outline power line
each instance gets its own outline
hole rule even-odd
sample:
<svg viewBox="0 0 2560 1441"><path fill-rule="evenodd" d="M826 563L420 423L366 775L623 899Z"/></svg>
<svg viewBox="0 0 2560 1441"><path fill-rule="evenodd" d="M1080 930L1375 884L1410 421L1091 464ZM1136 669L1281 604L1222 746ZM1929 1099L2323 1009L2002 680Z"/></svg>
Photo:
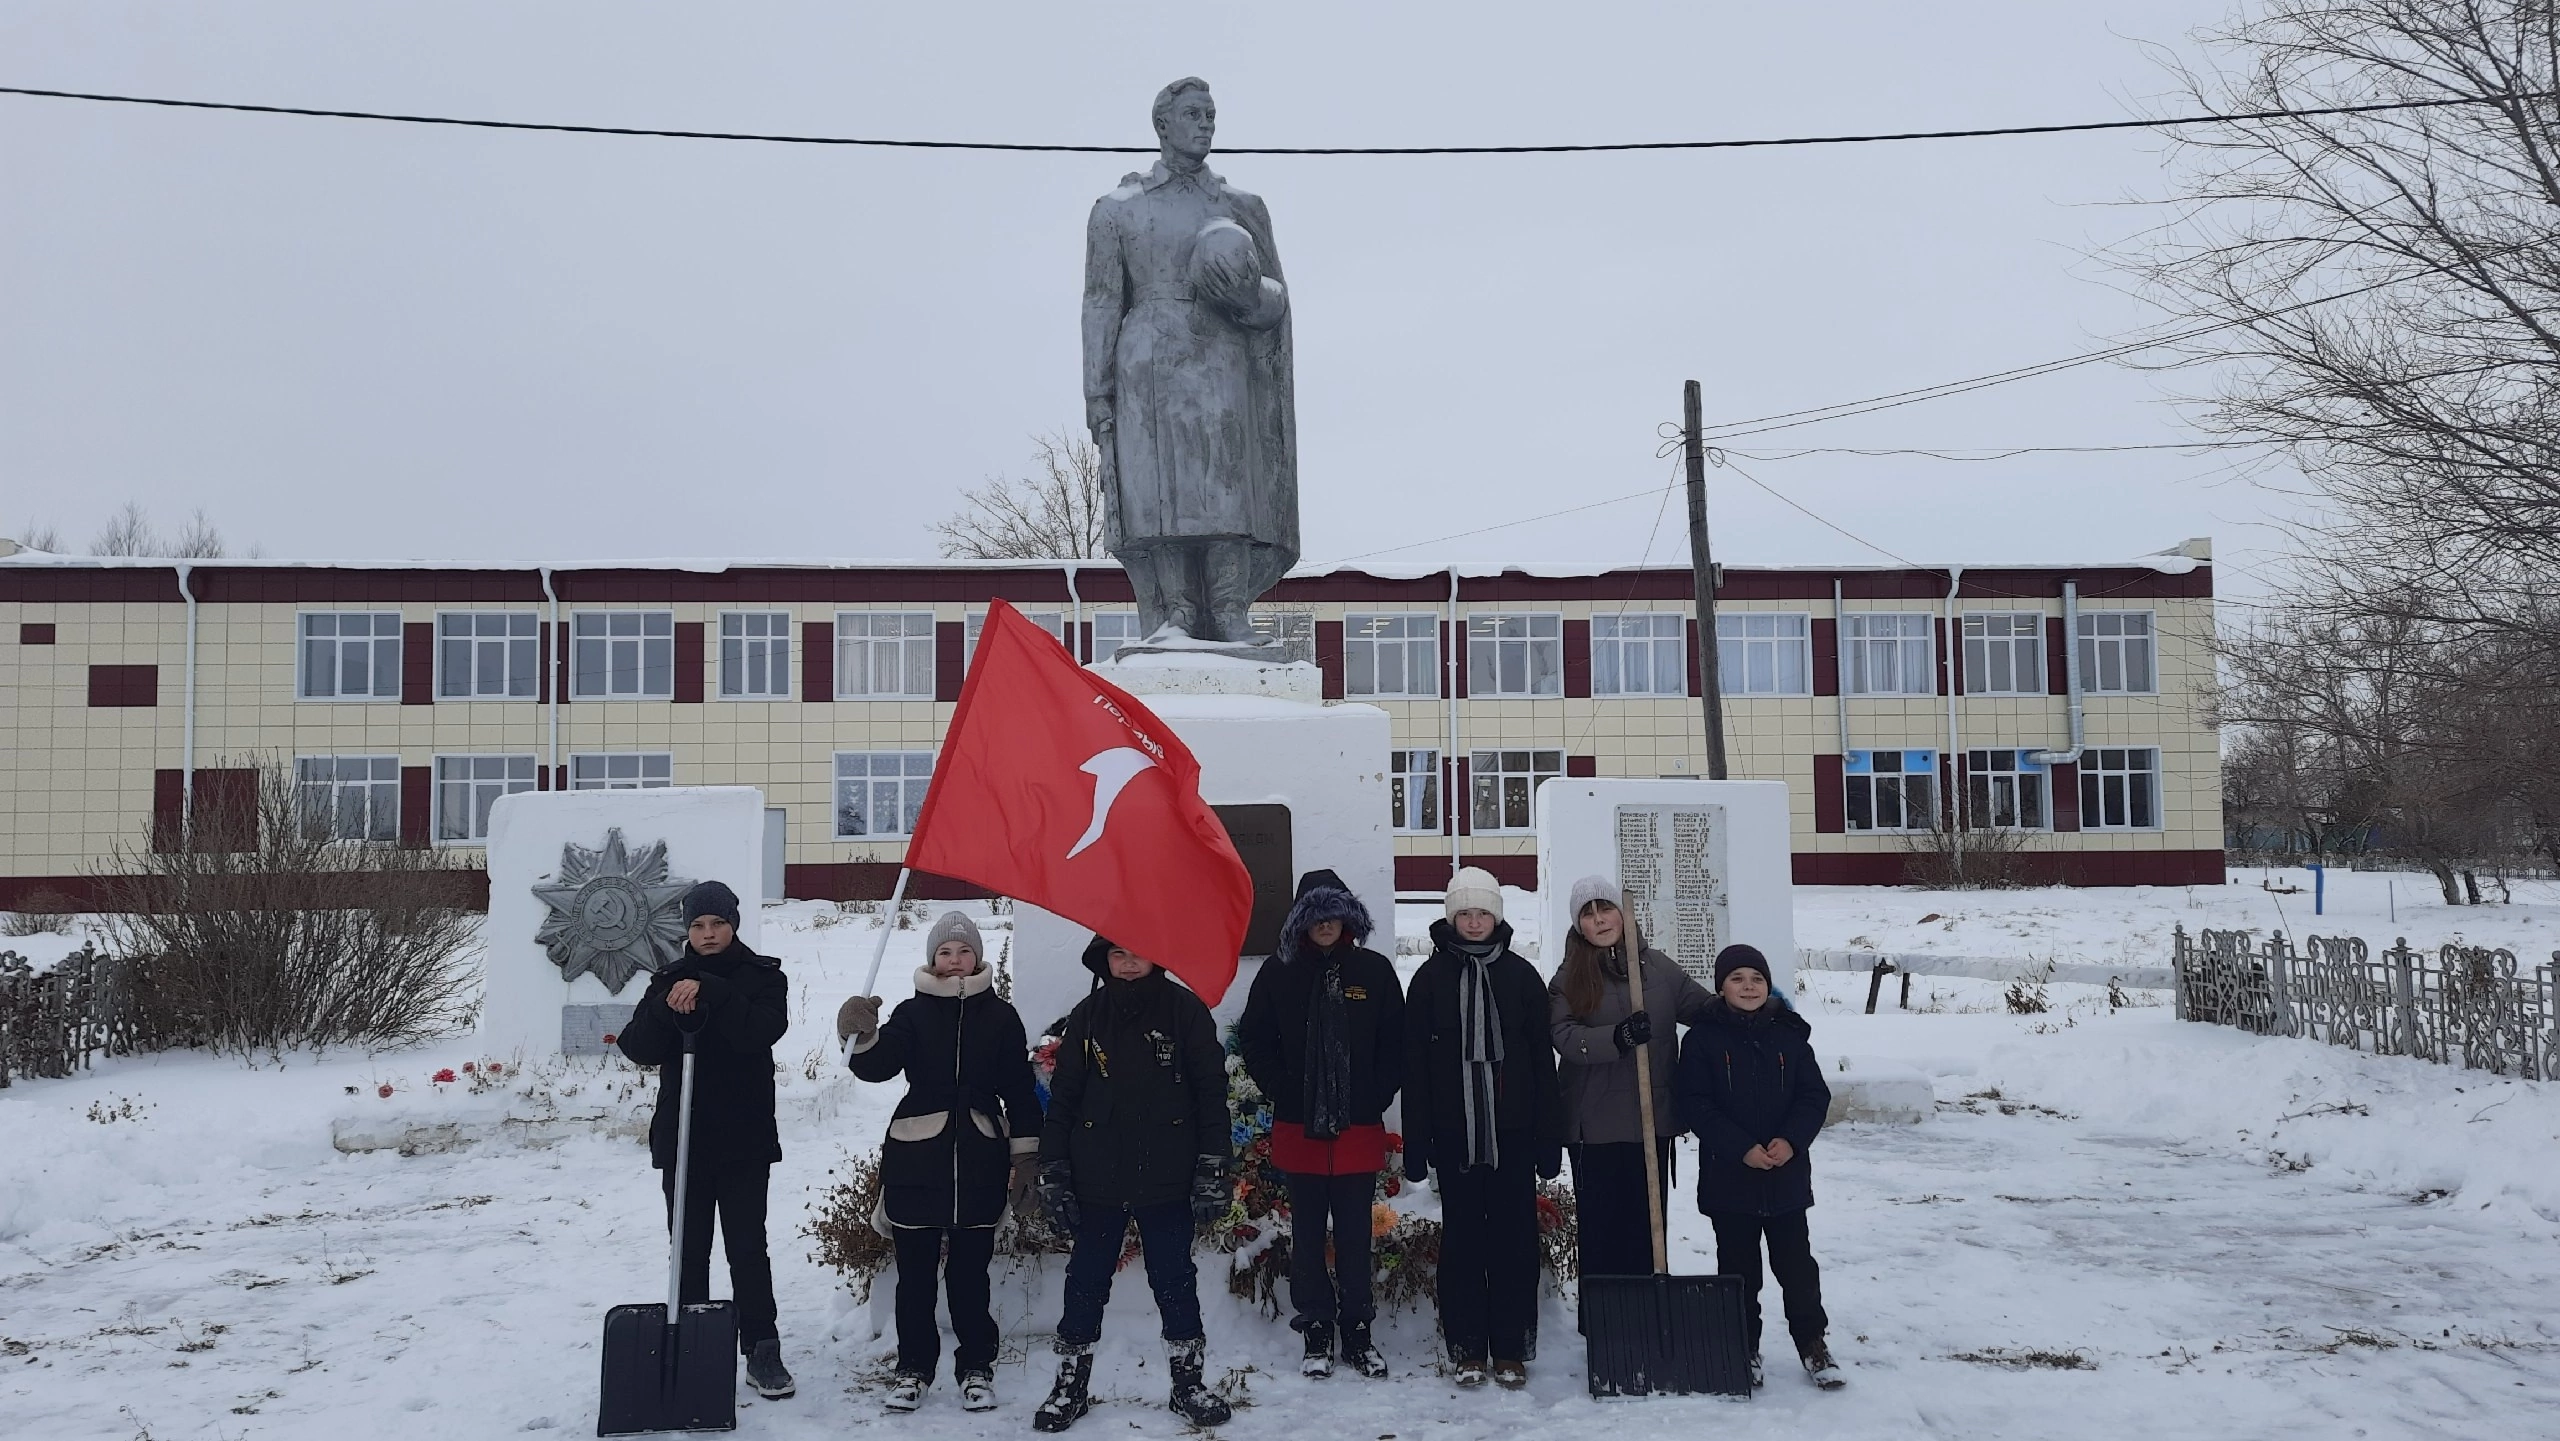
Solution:
<svg viewBox="0 0 2560 1441"><path fill-rule="evenodd" d="M2341 106L2018 126L1783 137L1524 145L1221 147L1221 154L1272 156L1373 156L1510 155L1713 150L1885 143L2161 129L2270 120L2370 114L2475 105L2495 105L2545 97L2539 93L2409 100ZM1155 146L880 138L674 129L524 121L200 100L0 85L0 94L120 105L527 132L781 144L959 151L1145 155L1159 153Z"/></svg>
<svg viewBox="0 0 2560 1441"><path fill-rule="evenodd" d="M2259 440L2203 440L2199 441L2072 445L2037 445L1949 447L1809 447L1787 450L1741 450L1719 448L1724 453L1758 461L1781 461L1809 456L1916 457L1958 462L1987 462L2040 454L2096 454L2163 450L2194 451L2267 447L2275 442Z"/></svg>

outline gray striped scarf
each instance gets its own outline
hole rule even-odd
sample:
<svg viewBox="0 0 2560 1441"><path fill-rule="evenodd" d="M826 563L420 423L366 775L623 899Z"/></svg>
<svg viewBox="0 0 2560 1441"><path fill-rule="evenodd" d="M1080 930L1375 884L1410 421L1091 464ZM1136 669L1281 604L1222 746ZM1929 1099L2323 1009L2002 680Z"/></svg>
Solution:
<svg viewBox="0 0 2560 1441"><path fill-rule="evenodd" d="M1462 1045L1461 1095L1466 1128L1467 1166L1498 1167L1500 1163L1496 1119L1496 1075L1504 1056L1501 1021L1490 983L1489 963L1500 952L1498 943L1489 939L1483 943L1458 942L1455 949L1464 961L1458 980L1459 1025Z"/></svg>

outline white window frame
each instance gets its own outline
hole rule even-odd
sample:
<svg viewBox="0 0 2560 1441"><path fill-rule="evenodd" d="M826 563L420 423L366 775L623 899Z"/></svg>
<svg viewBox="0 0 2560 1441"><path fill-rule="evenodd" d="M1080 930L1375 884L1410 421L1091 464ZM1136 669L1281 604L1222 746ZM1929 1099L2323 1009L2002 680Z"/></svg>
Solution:
<svg viewBox="0 0 2560 1441"><path fill-rule="evenodd" d="M1431 612L1349 613L1344 616L1344 689L1347 697L1393 699L1438 699L1441 693L1440 638L1441 617ZM1400 685L1388 686L1378 683L1383 662L1402 680Z"/></svg>
<svg viewBox="0 0 2560 1441"><path fill-rule="evenodd" d="M1559 612L1483 611L1467 616L1468 676L1469 696L1475 698L1533 699L1560 698L1563 694L1562 616ZM1502 682L1503 662L1516 654L1522 688L1506 688Z"/></svg>
<svg viewBox="0 0 2560 1441"><path fill-rule="evenodd" d="M437 613L434 632L435 698L438 702L529 702L538 700L542 676L540 614L534 611L452 611ZM516 662L524 661L523 689L517 689ZM493 661L496 671L494 690L488 687L491 678L483 673Z"/></svg>
<svg viewBox="0 0 2560 1441"><path fill-rule="evenodd" d="M2047 769L2028 758L2033 752L2025 748L1969 748L1965 763L1966 827L1981 830L2047 831L2051 825L2051 776Z"/></svg>
<svg viewBox="0 0 2560 1441"><path fill-rule="evenodd" d="M1534 832L1536 795L1539 782L1565 775L1566 754L1560 749L1504 747L1472 750L1469 759L1469 784L1470 830L1474 835ZM1484 824L1486 800L1491 799L1498 824Z"/></svg>
<svg viewBox="0 0 2560 1441"><path fill-rule="evenodd" d="M572 612L570 627L571 700L576 701L672 701L675 688L674 613L668 609L634 608ZM589 654L600 654L604 660L600 672L582 663ZM653 672L664 677L662 686L651 686ZM627 660L629 687L622 685ZM663 657L663 665L652 665L656 657Z"/></svg>
<svg viewBox="0 0 2560 1441"><path fill-rule="evenodd" d="M400 768L398 755L296 755L294 765L297 812L306 822L324 821L331 841L395 844L400 838ZM347 810L351 800L361 813L357 834L348 834Z"/></svg>
<svg viewBox="0 0 2560 1441"><path fill-rule="evenodd" d="M932 700L935 696L936 614L929 610L840 611L836 616L834 681L837 700Z"/></svg>
<svg viewBox="0 0 2560 1441"><path fill-rule="evenodd" d="M1937 694L1934 615L1930 612L1852 611L1840 617L1845 694L1858 696L1933 696ZM1895 687L1883 688L1877 685L1877 672L1891 665Z"/></svg>
<svg viewBox="0 0 2560 1441"><path fill-rule="evenodd" d="M2033 696L2047 693L2044 653L2047 618L2041 611L1966 612L1960 616L1963 693L1968 696ZM2003 670L2008 674L2007 684L1996 683Z"/></svg>
<svg viewBox="0 0 2560 1441"><path fill-rule="evenodd" d="M2077 619L2081 690L2089 694L2158 694L2159 654L2156 613L2148 610L2082 609ZM2145 683L2137 686L2129 683L2137 655Z"/></svg>
<svg viewBox="0 0 2560 1441"><path fill-rule="evenodd" d="M904 751L843 751L834 754L834 789L830 805L834 838L840 841L906 840L912 833L912 822L930 785L935 753L928 750ZM897 787L900 803L896 829L870 828L858 831L848 828L848 786L865 786L864 813L867 825L882 795L881 787Z"/></svg>
<svg viewBox="0 0 2560 1441"><path fill-rule="evenodd" d="M1090 612L1093 630L1090 663L1099 664L1111 660L1122 646L1133 644L1143 638L1136 611L1098 609Z"/></svg>
<svg viewBox="0 0 2560 1441"><path fill-rule="evenodd" d="M572 791L626 790L665 788L673 786L671 751L634 751L573 753L569 758L568 788Z"/></svg>
<svg viewBox="0 0 2560 1441"><path fill-rule="evenodd" d="M1843 829L1850 834L1915 834L1936 830L1940 816L1940 753L1927 747L1852 749L1844 759ZM1912 781L1925 779L1925 795L1914 798ZM1894 768L1878 771L1877 761L1891 756ZM1897 820L1891 825L1877 823L1889 808ZM1860 824L1860 811L1865 812L1866 824Z"/></svg>
<svg viewBox="0 0 2560 1441"><path fill-rule="evenodd" d="M1278 644L1282 649L1285 661L1291 663L1312 663L1314 656L1314 610L1308 606L1268 604L1253 606L1250 618L1254 633L1261 644Z"/></svg>
<svg viewBox="0 0 2560 1441"><path fill-rule="evenodd" d="M396 702L400 699L403 674L403 633L401 613L394 611L316 611L298 613L296 627L295 695L298 701L335 704ZM365 689L352 692L345 689L349 670L348 652L352 647L362 655ZM320 647L327 651L329 679L326 691L315 690L313 680ZM348 621L361 622L362 634L343 634ZM328 635L314 635L324 622Z"/></svg>
<svg viewBox="0 0 2560 1441"><path fill-rule="evenodd" d="M1591 618L1591 688L1593 696L1639 698L1686 697L1688 684L1686 655L1688 617L1678 612L1595 613ZM1629 686L1630 661L1642 658L1646 672L1644 689Z"/></svg>
<svg viewBox="0 0 2560 1441"><path fill-rule="evenodd" d="M1073 656L1074 650L1068 632L1070 622L1066 612L1018 610L1022 617L1045 631ZM990 612L985 609L967 612L965 620L963 670L974 663L974 652Z"/></svg>
<svg viewBox="0 0 2560 1441"><path fill-rule="evenodd" d="M1717 652L1720 692L1726 697L1800 697L1813 695L1810 612L1751 611L1720 611L1717 615Z"/></svg>
<svg viewBox="0 0 2560 1441"><path fill-rule="evenodd" d="M1443 835L1446 812L1442 804L1442 753L1436 748L1405 748L1392 750L1388 772L1393 829L1397 834Z"/></svg>
<svg viewBox="0 0 2560 1441"><path fill-rule="evenodd" d="M717 618L718 651L716 659L717 693L720 700L755 701L789 701L795 694L793 655L798 642L793 632L797 621L790 611L722 611ZM765 671L766 686L757 688L747 683L759 660ZM737 683L732 685L733 654Z"/></svg>
<svg viewBox="0 0 2560 1441"><path fill-rule="evenodd" d="M488 808L501 796L540 789L541 759L535 754L459 753L433 756L431 836L438 846L478 846L486 843ZM450 824L452 807L458 802L465 808L464 829L458 834Z"/></svg>
<svg viewBox="0 0 2560 1441"><path fill-rule="evenodd" d="M2161 749L2155 746L2109 747L2085 747L2079 766L2081 831L2157 831L2162 829ZM2110 823L2105 814L2111 788L2123 819ZM2148 821L2133 819L2147 810Z"/></svg>

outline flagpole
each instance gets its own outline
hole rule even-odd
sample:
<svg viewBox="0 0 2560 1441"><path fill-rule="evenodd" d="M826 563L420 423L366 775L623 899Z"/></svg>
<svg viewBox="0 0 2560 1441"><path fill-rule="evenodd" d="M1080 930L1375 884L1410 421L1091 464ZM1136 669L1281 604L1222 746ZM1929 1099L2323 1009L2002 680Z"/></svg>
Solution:
<svg viewBox="0 0 2560 1441"><path fill-rule="evenodd" d="M883 915L883 920L865 981L858 994L872 996L884 960L890 933L894 927L904 898L911 872L902 864Z"/></svg>

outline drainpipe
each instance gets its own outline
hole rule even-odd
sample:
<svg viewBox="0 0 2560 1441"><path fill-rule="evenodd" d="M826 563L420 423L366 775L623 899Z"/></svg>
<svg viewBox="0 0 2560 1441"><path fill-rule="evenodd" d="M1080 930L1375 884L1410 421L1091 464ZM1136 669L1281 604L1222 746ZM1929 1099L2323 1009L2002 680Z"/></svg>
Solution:
<svg viewBox="0 0 2560 1441"><path fill-rule="evenodd" d="M1444 694L1446 698L1446 747L1443 773L1448 778L1451 793L1444 794L1444 820L1449 833L1453 881L1462 864L1460 831L1457 808L1463 798L1454 794L1459 774L1456 765L1459 741L1459 711L1457 694L1458 654L1465 643L1458 612L1459 573L1453 565L1449 575L1449 593L1447 603L1447 622L1449 638L1444 657Z"/></svg>
<svg viewBox="0 0 2560 1441"><path fill-rule="evenodd" d="M552 567L545 565L540 568L541 583L548 602L550 630L559 653L552 656L551 674L545 678L545 693L548 697L548 758L549 778L554 785L559 783L559 737L561 690L565 688L564 674L569 670L568 653L569 639L560 627L560 614Z"/></svg>
<svg viewBox="0 0 2560 1441"><path fill-rule="evenodd" d="M1836 717L1837 721L1839 750L1845 763L1849 748L1847 637L1846 633L1843 584L1835 576L1834 587Z"/></svg>
<svg viewBox="0 0 2560 1441"><path fill-rule="evenodd" d="M2070 748L2065 751L2044 750L2031 753L2030 759L2046 767L2077 763L2081 756L2085 741L2085 713L2083 683L2077 648L2077 598L2076 581L2065 581L2063 589L2064 619L2064 661L2066 672L2067 706Z"/></svg>
<svg viewBox="0 0 2560 1441"><path fill-rule="evenodd" d="M186 606L185 664L183 698L181 816L181 845L192 845L192 816L198 660L198 601L190 586L192 566L184 561L176 565L177 588Z"/></svg>
<svg viewBox="0 0 2560 1441"><path fill-rule="evenodd" d="M1081 601L1077 583L1077 565L1073 560L1064 564L1064 576L1071 603L1070 628L1067 633L1066 642L1071 657L1081 665L1090 658L1085 653L1081 635L1082 615Z"/></svg>
<svg viewBox="0 0 2560 1441"><path fill-rule="evenodd" d="M1961 565L1949 568L1950 582L1944 605L1947 642L1948 689L1946 701L1948 752L1945 774L1957 793L1948 798L1947 814L1952 824L1951 838L1957 874L1961 875L1964 822L1964 790L1961 760L1962 753L1958 717L1958 696L1962 686L1960 624L1956 605L1962 570Z"/></svg>

